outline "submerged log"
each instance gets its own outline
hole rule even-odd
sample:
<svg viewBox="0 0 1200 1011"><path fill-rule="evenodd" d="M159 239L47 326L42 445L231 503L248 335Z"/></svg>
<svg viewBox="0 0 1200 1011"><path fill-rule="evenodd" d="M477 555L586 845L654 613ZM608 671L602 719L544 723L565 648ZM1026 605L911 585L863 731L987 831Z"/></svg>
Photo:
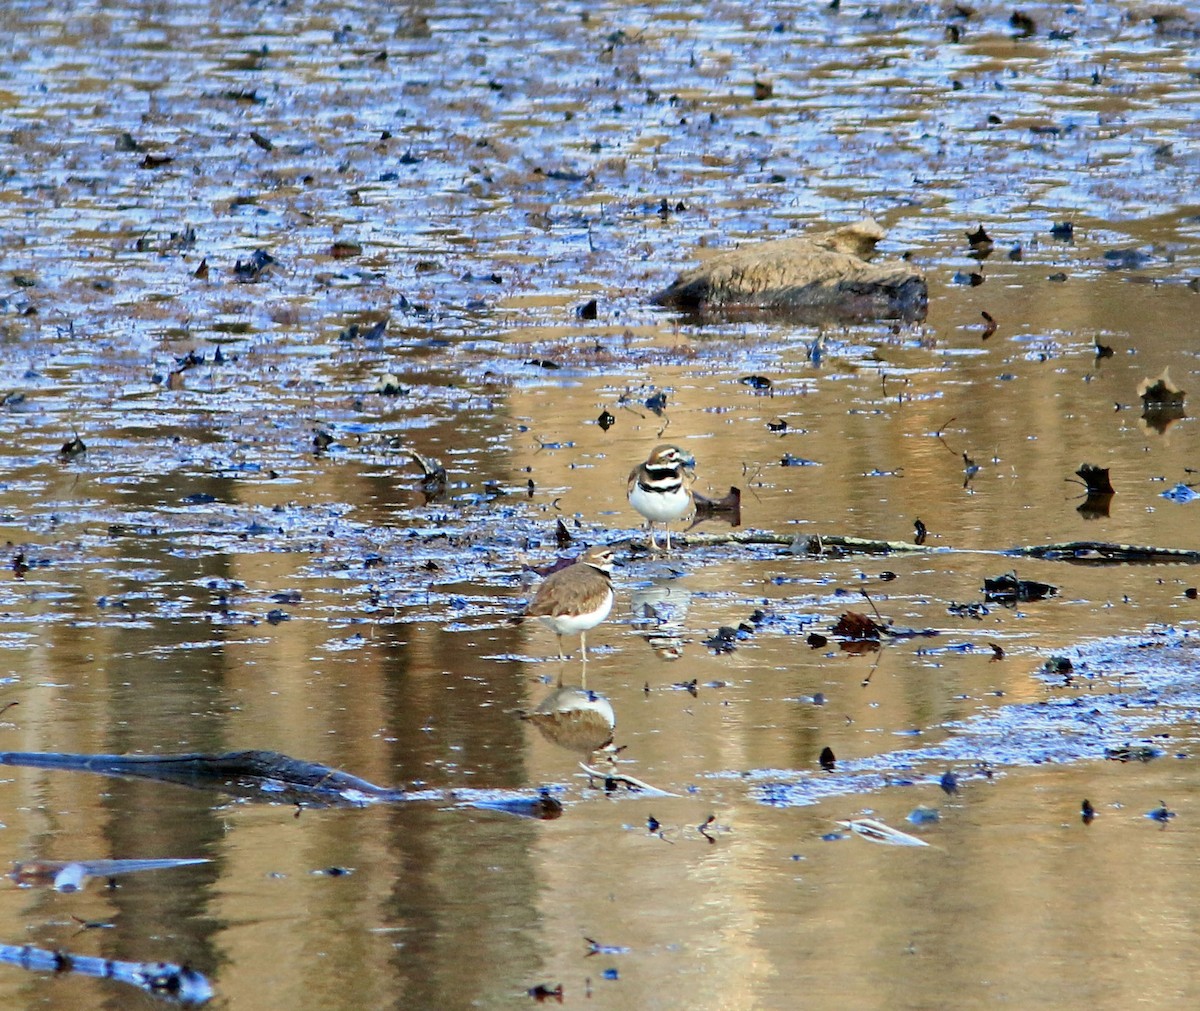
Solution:
<svg viewBox="0 0 1200 1011"><path fill-rule="evenodd" d="M555 819L562 814L562 804L545 790L535 793L495 790L411 791L380 786L333 768L270 751L252 750L217 754L191 753L160 755L76 754L66 753L0 752L0 765L31 767L150 779L202 789L213 789L247 799L314 806L359 805L419 800L430 801L452 800L467 806L480 807L538 819Z"/></svg>
<svg viewBox="0 0 1200 1011"><path fill-rule="evenodd" d="M180 1004L203 1004L213 997L212 986L204 975L186 966L162 962L120 961L28 946L0 944L0 961L31 971L50 973L73 973L101 979L108 979L131 985L149 993Z"/></svg>
<svg viewBox="0 0 1200 1011"><path fill-rule="evenodd" d="M354 802L404 799L405 790L382 787L324 765L296 759L271 751L249 750L219 754L188 753L161 755L136 755L0 752L0 764L92 772L101 774L147 778L199 788L219 789L242 796L268 794L274 799L291 799L291 795L331 802Z"/></svg>
<svg viewBox="0 0 1200 1011"><path fill-rule="evenodd" d="M695 268L682 272L670 286L653 296L653 303L698 315L733 315L765 312L814 321L886 319L921 320L927 309L927 285L922 272L900 260L877 264L868 262L884 232L873 219L867 219L822 233L757 243L714 255Z"/></svg>

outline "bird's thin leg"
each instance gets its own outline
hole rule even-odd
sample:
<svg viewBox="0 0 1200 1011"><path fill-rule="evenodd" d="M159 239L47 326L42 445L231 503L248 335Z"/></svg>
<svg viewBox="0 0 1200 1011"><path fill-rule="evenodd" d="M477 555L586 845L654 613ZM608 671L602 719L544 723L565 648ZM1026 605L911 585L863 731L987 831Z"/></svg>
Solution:
<svg viewBox="0 0 1200 1011"><path fill-rule="evenodd" d="M587 661L586 638L586 630L580 633L582 659L585 665Z"/></svg>
<svg viewBox="0 0 1200 1011"><path fill-rule="evenodd" d="M568 658L567 657L563 649L563 639L562 634L557 634L559 658L564 661Z"/></svg>

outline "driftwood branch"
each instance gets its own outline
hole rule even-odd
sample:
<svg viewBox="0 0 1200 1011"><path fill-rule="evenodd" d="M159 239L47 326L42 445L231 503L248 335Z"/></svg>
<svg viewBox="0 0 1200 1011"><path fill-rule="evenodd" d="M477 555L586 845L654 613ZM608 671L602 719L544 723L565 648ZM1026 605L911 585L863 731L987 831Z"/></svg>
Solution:
<svg viewBox="0 0 1200 1011"><path fill-rule="evenodd" d="M679 539L689 546L752 545L784 545L794 554L815 556L846 553L878 554L957 553L979 550L987 553L1089 564L1132 563L1161 563L1200 564L1200 550L1121 544L1093 541L1078 541L1013 547L1006 549L966 549L845 536L833 535L777 533L758 529L746 529L720 533L688 533ZM644 542L630 542L636 547L645 547Z"/></svg>
<svg viewBox="0 0 1200 1011"><path fill-rule="evenodd" d="M413 801L441 802L451 800L461 804L532 818L551 819L562 814L562 804L544 790L539 792L496 790L409 791L399 788L382 787L336 769L269 751L252 750L219 754L190 753L162 755L134 755L0 752L0 765L89 772L117 776L143 778L201 789L211 789L245 799L310 806L363 806L368 804Z"/></svg>
<svg viewBox="0 0 1200 1011"><path fill-rule="evenodd" d="M639 779L619 773L614 770L606 771L591 767L585 763L580 762L580 767L590 776L602 780L606 783L611 783L625 786L632 791L650 796L667 797L675 797L679 795L652 786Z"/></svg>
<svg viewBox="0 0 1200 1011"><path fill-rule="evenodd" d="M945 548L934 548L909 542L891 541L835 535L777 533L758 529L747 529L720 533L688 533L679 539L690 545L721 545L728 544L775 545L788 546L795 554L811 554L818 555L833 552L854 552L878 554L931 552L950 550ZM640 546L643 542L633 542Z"/></svg>
<svg viewBox="0 0 1200 1011"><path fill-rule="evenodd" d="M1200 551L1185 549L1129 545L1089 541L1080 541L1046 545L1017 547L1008 550L1006 554L1054 560L1096 564L1111 563L1174 563L1195 564L1200 563Z"/></svg>
<svg viewBox="0 0 1200 1011"><path fill-rule="evenodd" d="M112 960L26 946L0 945L0 961L36 972L75 973L96 978L114 980L137 987L149 993L182 1004L203 1004L213 996L212 986L203 975L186 966L160 962L137 962Z"/></svg>

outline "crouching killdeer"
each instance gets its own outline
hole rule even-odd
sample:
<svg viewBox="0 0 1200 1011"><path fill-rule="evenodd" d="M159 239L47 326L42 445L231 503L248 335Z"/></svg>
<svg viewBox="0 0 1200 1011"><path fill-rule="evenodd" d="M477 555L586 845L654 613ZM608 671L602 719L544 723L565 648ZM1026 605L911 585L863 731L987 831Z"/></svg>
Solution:
<svg viewBox="0 0 1200 1011"><path fill-rule="evenodd" d="M670 551L670 529L665 525L684 516L692 510L693 504L691 489L694 478L694 457L674 445L665 444L655 447L647 460L630 473L628 485L628 495L631 505L649 521L651 549L657 549L659 545L655 537L654 523L663 523L666 530L666 550Z"/></svg>
<svg viewBox="0 0 1200 1011"><path fill-rule="evenodd" d="M549 575L541 584L522 617L536 617L557 634L560 658L565 659L562 643L563 635L580 633L583 658L586 662L586 631L600 624L609 614L614 602L611 575L614 559L614 551L606 546L596 546L589 549L574 563Z"/></svg>

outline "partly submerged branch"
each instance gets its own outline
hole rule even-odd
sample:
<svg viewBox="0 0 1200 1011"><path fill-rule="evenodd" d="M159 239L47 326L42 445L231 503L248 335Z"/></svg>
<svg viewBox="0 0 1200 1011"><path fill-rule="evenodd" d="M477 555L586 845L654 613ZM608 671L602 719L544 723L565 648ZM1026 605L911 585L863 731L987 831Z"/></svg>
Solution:
<svg viewBox="0 0 1200 1011"><path fill-rule="evenodd" d="M75 973L101 979L110 979L135 986L151 994L183 1004L203 1004L213 996L212 988L206 977L184 965L159 962L137 962L112 960L26 946L0 945L0 961L32 971L62 973Z"/></svg>
<svg viewBox="0 0 1200 1011"><path fill-rule="evenodd" d="M107 775L144 778L196 788L216 790L247 799L312 806L361 805L419 800L437 802L446 800L541 819L558 817L562 811L561 803L545 792L485 790L422 791L418 793L398 788L383 787L322 764L305 761L271 751L252 750L219 754L190 753L162 755L136 755L0 752L0 765L92 772Z"/></svg>
<svg viewBox="0 0 1200 1011"><path fill-rule="evenodd" d="M1016 547L1008 550L1006 554L1053 560L1095 564L1118 563L1176 563L1195 564L1200 563L1200 551L1195 550L1119 544L1091 541L1078 541L1054 544Z"/></svg>
<svg viewBox="0 0 1200 1011"><path fill-rule="evenodd" d="M689 545L721 545L725 544L778 545L787 547L792 553L818 555L845 552L857 552L873 554L930 552L950 550L946 548L934 548L909 542L881 540L848 536L786 533L779 533L758 529L744 529L721 533L688 533L680 539Z"/></svg>
<svg viewBox="0 0 1200 1011"><path fill-rule="evenodd" d="M681 539L689 546L752 545L781 545L794 555L825 555L847 553L882 554L942 553L974 550L907 542L834 535L778 533L759 529L745 529L719 533L688 533ZM991 553L1090 564L1129 563L1167 563L1200 564L1200 550L1123 544L1093 541L1076 541L1042 545L1018 546L1006 549L978 549Z"/></svg>

